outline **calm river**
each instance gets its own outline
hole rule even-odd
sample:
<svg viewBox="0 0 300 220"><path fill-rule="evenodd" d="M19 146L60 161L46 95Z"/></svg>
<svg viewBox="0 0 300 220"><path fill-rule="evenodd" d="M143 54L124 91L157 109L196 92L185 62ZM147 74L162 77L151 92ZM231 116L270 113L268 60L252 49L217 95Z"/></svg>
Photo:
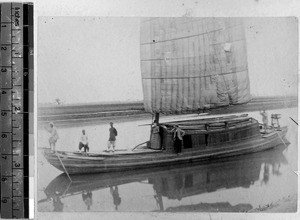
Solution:
<svg viewBox="0 0 300 220"><path fill-rule="evenodd" d="M295 172L297 168L297 126L289 117L298 121L296 108L268 111L269 116L273 113L279 113L283 116L280 121L281 126L288 126L287 138L290 143L285 150L283 146L274 150L232 158L221 161L217 161L204 164L193 164L193 166L177 167L167 167L167 168L107 174L96 174L76 177L71 184L66 176L47 162L43 156L42 149L38 150L38 211L50 212L55 211L69 212L76 211L187 211L214 212L218 211L227 212L244 212L271 204L289 196L297 194L297 176ZM109 123L98 122L94 122L57 127L60 138L57 144L57 150L78 150L78 144L82 129L85 129L89 138L90 152L103 151L107 146ZM133 119L123 122L113 121L118 131L117 142L117 149L131 148L149 139L149 126L138 126L152 122L150 118L142 120ZM48 134L44 129L38 129L38 147L48 147ZM248 112L249 115L261 121L260 112ZM196 117L195 115L185 115L178 118L187 118ZM161 119L162 121L176 118L167 116Z"/></svg>

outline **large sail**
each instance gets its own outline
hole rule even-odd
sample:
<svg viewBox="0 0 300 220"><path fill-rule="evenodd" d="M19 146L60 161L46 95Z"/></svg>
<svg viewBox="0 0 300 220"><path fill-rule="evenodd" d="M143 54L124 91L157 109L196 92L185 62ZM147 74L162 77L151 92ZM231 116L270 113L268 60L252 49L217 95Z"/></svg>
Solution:
<svg viewBox="0 0 300 220"><path fill-rule="evenodd" d="M251 100L247 62L246 45L244 29L242 19L238 18L150 18L141 20L141 35L140 39L141 61L141 68L144 99L144 104L146 111L154 113L177 113L185 111L196 110L224 105L245 103Z"/></svg>

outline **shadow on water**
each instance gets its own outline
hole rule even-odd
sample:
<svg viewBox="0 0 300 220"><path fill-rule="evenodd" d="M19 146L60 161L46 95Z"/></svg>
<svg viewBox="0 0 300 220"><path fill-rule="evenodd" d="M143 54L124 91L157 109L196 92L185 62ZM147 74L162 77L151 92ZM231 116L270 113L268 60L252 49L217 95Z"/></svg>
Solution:
<svg viewBox="0 0 300 220"><path fill-rule="evenodd" d="M202 203L196 203L185 205L177 205L166 208L164 206L164 199L181 201L181 199L201 194L214 192L221 189L231 189L240 187L244 188L248 188L256 182L260 181L260 185L267 184L271 175L281 176L281 164L287 164L287 160L283 154L284 146L278 146L277 148L268 151L236 157L229 158L203 164L192 164L188 166L175 166L152 169L134 170L118 173L107 173L88 175L77 175L71 176L72 181L71 183L66 174L62 174L58 176L50 182L44 191L46 198L37 202L40 204L46 202L52 201L53 207L52 211L63 211L64 206L62 199L80 195L88 210L93 206L93 193L100 190L109 189L115 211L119 209L118 208L125 199L120 197L120 186L130 183L138 183L150 185L153 189L152 199L156 202L157 211L178 212L182 211L217 212L246 212L253 208L250 203L240 203L236 205L232 205L228 202ZM142 198L140 202L144 202ZM72 207L72 204L67 205Z"/></svg>

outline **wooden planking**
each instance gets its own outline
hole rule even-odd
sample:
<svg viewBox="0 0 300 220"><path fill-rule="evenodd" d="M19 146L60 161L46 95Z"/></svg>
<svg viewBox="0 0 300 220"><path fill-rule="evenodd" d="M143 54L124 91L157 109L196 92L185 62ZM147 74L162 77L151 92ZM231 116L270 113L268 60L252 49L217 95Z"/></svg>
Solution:
<svg viewBox="0 0 300 220"><path fill-rule="evenodd" d="M185 163L189 161L194 161L205 160L209 158L218 158L239 155L247 153L251 153L264 150L275 147L277 145L281 144L281 141L277 139L273 139L272 141L267 142L264 144L258 143L254 146L248 146L241 148L237 148L230 150L227 149L226 151L222 152L211 153L199 156L192 152L189 157L184 157L165 160L155 161L150 161L136 164L132 163L120 163L116 164L116 163L102 165L98 165L95 167L84 166L84 165L76 167L67 167L68 171L72 174L77 173L83 173L106 172L110 172L123 170L134 169L154 167L165 165L177 164L181 163ZM57 168L61 168L57 163Z"/></svg>
<svg viewBox="0 0 300 220"><path fill-rule="evenodd" d="M109 157L105 159L107 160L98 160L100 166L101 162L106 163L110 162L112 163L120 161L126 162L125 161L131 162L136 161L142 161L146 159L153 161L157 160L162 160L168 158L177 158L177 155L171 154L158 153L156 154L132 155L125 155L121 157ZM222 151L225 149L230 149L247 147L251 147L253 145L251 144L256 145L260 143L260 144L265 142L266 141L261 138L252 137L250 138L243 139L245 140L248 139L248 141L235 140L235 142L227 143L223 143L217 148L212 149L209 147L202 151L198 151L199 155L205 152L208 153L212 153ZM281 132L278 132L279 135L274 135L269 138L268 141L272 141L274 139L278 139L280 134L281 139L287 132L287 127L283 127ZM68 164L69 162L71 163L75 163L73 162L78 161L77 158L66 158L62 157L61 159ZM52 152L52 154L47 153L45 154L47 158L48 159L58 161L56 156ZM94 158L90 157L82 157L82 159L86 160L86 164L87 166L89 162L94 163ZM190 153L192 154L185 154L187 155L182 154L181 157L190 156L195 154L195 152Z"/></svg>

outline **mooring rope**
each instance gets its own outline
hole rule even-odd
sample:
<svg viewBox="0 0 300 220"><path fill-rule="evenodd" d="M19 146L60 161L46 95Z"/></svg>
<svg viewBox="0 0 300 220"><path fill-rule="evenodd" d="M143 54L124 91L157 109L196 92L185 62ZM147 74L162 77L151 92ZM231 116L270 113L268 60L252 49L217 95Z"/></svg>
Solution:
<svg viewBox="0 0 300 220"><path fill-rule="evenodd" d="M287 150L287 146L283 139L281 138L277 130L275 130L278 136L285 146Z"/></svg>

